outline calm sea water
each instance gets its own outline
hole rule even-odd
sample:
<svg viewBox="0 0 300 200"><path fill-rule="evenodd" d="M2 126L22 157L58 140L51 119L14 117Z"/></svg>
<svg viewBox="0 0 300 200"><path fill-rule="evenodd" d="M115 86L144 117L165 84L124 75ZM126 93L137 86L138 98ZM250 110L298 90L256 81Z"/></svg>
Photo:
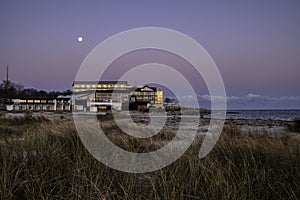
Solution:
<svg viewBox="0 0 300 200"><path fill-rule="evenodd" d="M297 118L300 118L300 110L228 110L227 113L226 118L229 119L251 119L270 120L277 120L292 121ZM203 117L209 117L209 115L207 115Z"/></svg>

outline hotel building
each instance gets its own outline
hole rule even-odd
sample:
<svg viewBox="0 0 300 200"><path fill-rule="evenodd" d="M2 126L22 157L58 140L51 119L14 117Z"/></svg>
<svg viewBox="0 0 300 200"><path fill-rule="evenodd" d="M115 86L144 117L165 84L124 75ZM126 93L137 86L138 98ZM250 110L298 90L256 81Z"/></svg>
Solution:
<svg viewBox="0 0 300 200"><path fill-rule="evenodd" d="M146 85L137 87L129 85L126 81L100 81L96 82L88 81L77 81L73 83L74 93L74 99L72 102L74 110L79 110L95 112L102 110L108 110L113 109L120 110L124 110L128 109L133 110L146 110L151 107L163 107L163 91L157 89Z"/></svg>
<svg viewBox="0 0 300 200"><path fill-rule="evenodd" d="M146 85L137 87L129 85L126 81L100 81L96 82L92 81L75 81L73 84L73 96L59 96L55 98L28 98L12 99L12 104L6 105L6 110L13 110L52 111L56 110L67 111L71 110L78 111L87 111L94 112L113 109L118 110L146 110L152 107L163 107L163 91L157 89Z"/></svg>

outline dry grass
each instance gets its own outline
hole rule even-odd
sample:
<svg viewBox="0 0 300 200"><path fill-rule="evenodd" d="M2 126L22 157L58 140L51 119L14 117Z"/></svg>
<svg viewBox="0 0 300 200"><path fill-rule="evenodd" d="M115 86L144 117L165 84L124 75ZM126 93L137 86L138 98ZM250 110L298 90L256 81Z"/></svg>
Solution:
<svg viewBox="0 0 300 200"><path fill-rule="evenodd" d="M0 153L0 199L7 199L300 199L300 158L299 141L289 133L284 133L276 135L260 134L244 134L236 127L227 127L213 150L208 156L201 160L197 157L202 138L199 136L197 140L182 157L172 164L165 168L155 172L142 174L132 174L120 172L109 168L97 161L85 149L78 138L73 123L67 120L53 121L42 119L29 119L25 117L16 122L15 119L0 119L1 134ZM157 148L156 143L167 141L173 137L169 137L167 132L152 141L153 147L145 141L134 141L130 138L120 137L119 129L113 128L108 135L115 143L123 145L130 149L139 148L145 150L151 150ZM3 130L11 128L12 132L2 132ZM106 123L111 123L108 118Z"/></svg>

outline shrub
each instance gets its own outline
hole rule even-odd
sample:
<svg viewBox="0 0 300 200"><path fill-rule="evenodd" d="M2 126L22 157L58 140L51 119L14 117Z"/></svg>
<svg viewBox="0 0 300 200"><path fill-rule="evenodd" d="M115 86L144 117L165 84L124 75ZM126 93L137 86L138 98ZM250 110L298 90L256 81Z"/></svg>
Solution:
<svg viewBox="0 0 300 200"><path fill-rule="evenodd" d="M296 118L292 123L288 125L288 130L292 132L296 132L300 133L300 118Z"/></svg>

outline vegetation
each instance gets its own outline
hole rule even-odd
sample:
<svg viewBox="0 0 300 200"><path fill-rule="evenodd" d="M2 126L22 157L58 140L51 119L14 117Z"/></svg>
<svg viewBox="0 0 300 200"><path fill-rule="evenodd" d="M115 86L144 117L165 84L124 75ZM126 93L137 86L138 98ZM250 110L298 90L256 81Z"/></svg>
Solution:
<svg viewBox="0 0 300 200"><path fill-rule="evenodd" d="M42 118L34 118L29 115L18 119L8 119L0 118L0 199L7 199L300 199L300 164L299 135L295 134L284 133L273 136L266 134L251 134L243 133L236 127L226 127L213 151L202 160L197 157L202 138L200 136L184 155L171 165L155 172L142 174L131 174L117 171L107 167L92 157L82 145L77 135L72 121L66 119L53 121ZM137 143L125 142L123 137L110 137L115 142L125 144L130 148ZM111 135L118 133L118 129L111 129ZM13 128L11 132L2 132L6 129ZM111 123L110 118L105 119L107 124ZM143 142L138 145L146 145L150 143ZM166 140L171 139L162 137L159 140Z"/></svg>
<svg viewBox="0 0 300 200"><path fill-rule="evenodd" d="M0 100L2 99L9 98L7 99L18 98L55 98L59 95L68 95L72 94L72 91L71 90L67 90L62 92L57 91L53 91L47 92L43 90L39 90L32 88L24 88L24 86L22 84L16 83L9 81L4 80L3 83L0 84Z"/></svg>
<svg viewBox="0 0 300 200"><path fill-rule="evenodd" d="M289 123L288 127L289 131L294 132L300 132L300 118L295 119L290 125Z"/></svg>

